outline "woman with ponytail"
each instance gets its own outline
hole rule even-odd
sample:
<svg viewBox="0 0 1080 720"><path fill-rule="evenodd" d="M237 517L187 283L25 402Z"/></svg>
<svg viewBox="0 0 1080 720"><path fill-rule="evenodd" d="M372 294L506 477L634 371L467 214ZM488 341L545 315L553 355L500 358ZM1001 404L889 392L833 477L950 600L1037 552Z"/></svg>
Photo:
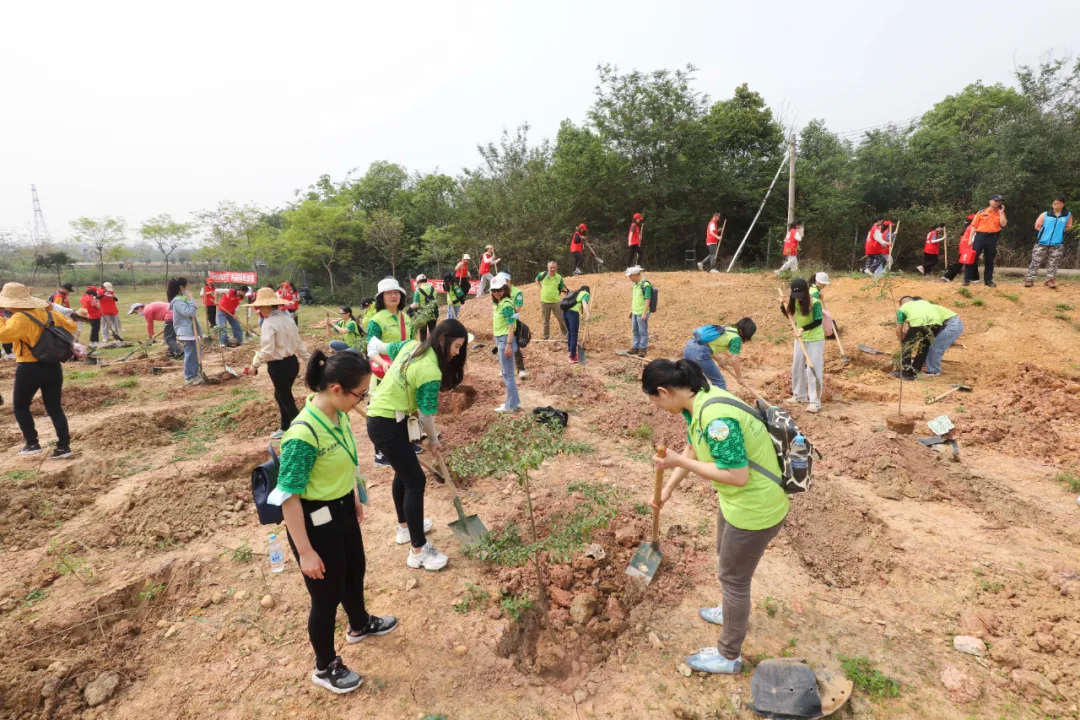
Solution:
<svg viewBox="0 0 1080 720"><path fill-rule="evenodd" d="M452 318L439 323L422 344L414 340L391 343L387 350L393 364L374 393L368 409L367 429L369 438L379 454L386 459L395 471L392 491L398 522L395 542L400 545L411 544L411 550L406 561L410 568L437 571L446 566L448 558L427 541L426 534L432 527L432 521L424 518L424 499L426 476L417 459L413 443L418 437L410 438L409 417L416 415L432 451L437 454L442 446L434 420L440 390L451 390L462 382L467 355L468 334L464 325Z"/></svg>
<svg viewBox="0 0 1080 720"><path fill-rule="evenodd" d="M169 279L167 286L168 309L171 314L171 320L166 320L166 330L165 335L167 344L171 333L183 345L185 385L190 386L204 384L199 372L198 348L196 346L198 307L190 294L188 278L181 277Z"/></svg>
<svg viewBox="0 0 1080 720"><path fill-rule="evenodd" d="M337 607L341 604L348 618L345 641L352 645L368 637L388 634L398 626L397 618L371 615L365 607L364 586L366 559L360 526L365 514L357 484L358 470L356 441L348 421L348 412L367 397L371 374L370 364L355 353L336 353L328 358L321 350L314 351L308 363L304 380L312 393L282 439L280 470L276 488L270 499L282 507L289 543L302 571L311 602L307 631L317 659L311 681L339 695L359 688L363 678L345 666L336 652L334 638Z"/></svg>
<svg viewBox="0 0 1080 720"><path fill-rule="evenodd" d="M698 365L690 360L657 359L643 370L642 388L656 407L672 414L681 414L687 422L689 443L683 451L652 458L657 469L675 469L661 493L660 504L652 506L660 510L680 484L691 473L711 483L718 493L717 544L722 600L720 606L698 610L704 621L724 627L718 643L686 658L685 662L693 669L711 673L738 674L742 668L741 647L746 635L751 608L750 593L753 574L770 541L779 533L790 506L785 490L755 468L782 475L768 428L741 400L724 390L711 385Z"/></svg>

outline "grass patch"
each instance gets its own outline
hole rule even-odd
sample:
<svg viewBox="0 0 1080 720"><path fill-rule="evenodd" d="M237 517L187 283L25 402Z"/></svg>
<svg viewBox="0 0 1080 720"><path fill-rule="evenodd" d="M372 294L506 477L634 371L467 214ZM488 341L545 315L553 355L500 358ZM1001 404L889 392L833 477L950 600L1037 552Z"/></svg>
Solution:
<svg viewBox="0 0 1080 720"><path fill-rule="evenodd" d="M204 455L210 449L206 446L236 425L235 415L250 401L258 396L258 391L252 388L234 388L231 393L234 397L224 403L210 407L198 414L187 427L172 431L172 440L181 446L181 456Z"/></svg>
<svg viewBox="0 0 1080 720"><path fill-rule="evenodd" d="M973 295L970 290L964 287L960 287L957 292L963 297L972 299Z"/></svg>
<svg viewBox="0 0 1080 720"><path fill-rule="evenodd" d="M649 505L640 503L634 503L633 508L636 515L642 516L646 516L650 514L652 509Z"/></svg>
<svg viewBox="0 0 1080 720"><path fill-rule="evenodd" d="M47 596L47 591L43 588L34 588L27 592L23 599L23 603L25 607L30 607L45 599Z"/></svg>
<svg viewBox="0 0 1080 720"><path fill-rule="evenodd" d="M847 657L841 654L840 658L843 670L848 679L852 681L855 687L875 699L896 698L900 693L900 686L897 681L889 677L876 668L871 660L863 656Z"/></svg>
<svg viewBox="0 0 1080 720"><path fill-rule="evenodd" d="M471 583L467 583L465 596L459 602L452 605L453 611L462 614L466 614L475 607L479 607L487 604L490 599L490 594L480 586Z"/></svg>
<svg viewBox="0 0 1080 720"><path fill-rule="evenodd" d="M1074 470L1069 470L1057 474L1054 478L1055 481L1066 485L1072 493L1080 493L1080 473Z"/></svg>
<svg viewBox="0 0 1080 720"><path fill-rule="evenodd" d="M630 437L638 440L649 441L653 438L654 432L652 427L644 424L637 427L637 428L630 432Z"/></svg>
<svg viewBox="0 0 1080 720"><path fill-rule="evenodd" d="M967 306L967 302L963 301L954 301L954 306L958 308L962 308Z"/></svg>
<svg viewBox="0 0 1080 720"><path fill-rule="evenodd" d="M1067 315L1063 312L1056 312L1053 316L1053 318L1067 322L1071 322L1071 317Z"/></svg>
<svg viewBox="0 0 1080 720"><path fill-rule="evenodd" d="M71 382L80 382L94 379L100 375L100 371L92 370L77 370L64 373L64 380Z"/></svg>
<svg viewBox="0 0 1080 720"><path fill-rule="evenodd" d="M533 607L533 601L527 594L518 596L504 596L500 602L500 606L504 613L516 621L520 620L521 616L526 612Z"/></svg>
<svg viewBox="0 0 1080 720"><path fill-rule="evenodd" d="M163 593L166 586L163 584L148 584L146 588L137 594L137 598L141 601L149 602L155 599Z"/></svg>
<svg viewBox="0 0 1080 720"><path fill-rule="evenodd" d="M997 295L1013 302L1018 303L1020 299L1020 295L1016 293L998 292Z"/></svg>
<svg viewBox="0 0 1080 720"><path fill-rule="evenodd" d="M112 386L116 389L128 389L138 387L139 381L137 377L131 377L116 383Z"/></svg>
<svg viewBox="0 0 1080 720"><path fill-rule="evenodd" d="M1073 306L1067 303L1059 303L1054 306L1056 310L1062 312L1071 311L1075 308Z"/></svg>
<svg viewBox="0 0 1080 720"><path fill-rule="evenodd" d="M770 618L776 617L780 609L780 604L778 600L768 595L764 601L762 601L762 608Z"/></svg>
<svg viewBox="0 0 1080 720"><path fill-rule="evenodd" d="M29 480L34 480L37 476L37 470L19 470L10 470L3 473L0 477L17 483Z"/></svg>
<svg viewBox="0 0 1080 720"><path fill-rule="evenodd" d="M977 298L973 300L972 299L971 305L977 307L982 307L986 304L982 298Z"/></svg>

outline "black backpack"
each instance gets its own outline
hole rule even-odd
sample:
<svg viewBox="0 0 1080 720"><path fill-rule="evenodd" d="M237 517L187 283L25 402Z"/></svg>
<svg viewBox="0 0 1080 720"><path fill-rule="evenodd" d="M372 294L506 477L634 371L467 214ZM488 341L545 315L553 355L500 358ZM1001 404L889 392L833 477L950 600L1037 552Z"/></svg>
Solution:
<svg viewBox="0 0 1080 720"><path fill-rule="evenodd" d="M30 349L31 354L40 362L53 363L61 363L66 362L72 358L74 353L73 347L75 340L73 335L65 329L54 324L51 310L46 310L47 316L47 324L42 322L27 311L22 313L36 324L43 329L37 342Z"/></svg>
<svg viewBox="0 0 1080 720"><path fill-rule="evenodd" d="M652 283L647 280L642 280L642 290L644 293L644 287L647 286L651 289L651 296L649 299L649 313L656 313L658 305L658 290Z"/></svg>
<svg viewBox="0 0 1080 720"><path fill-rule="evenodd" d="M569 416L567 412L551 406L533 408L533 419L542 424L549 424L555 427L565 428L568 423Z"/></svg>
<svg viewBox="0 0 1080 720"><path fill-rule="evenodd" d="M515 338L519 348L526 348L529 344L531 340L531 331L528 326L519 320L516 322Z"/></svg>
<svg viewBox="0 0 1080 720"><path fill-rule="evenodd" d="M816 451L820 459L821 453L815 450L810 440L802 433L789 413L778 407L770 406L759 400L756 409L737 399L722 397L708 399L702 406L698 419L698 424L701 428L703 410L711 404L720 403L741 409L765 424L772 440L781 472L779 476L751 460L747 460L749 467L778 484L788 495L809 490L812 478L813 455ZM806 447L805 452L796 453L790 446L797 435L803 435ZM805 470L796 470L791 461L794 456L805 461Z"/></svg>
<svg viewBox="0 0 1080 720"><path fill-rule="evenodd" d="M578 289L565 296L560 302L560 309L565 312L570 310L578 301L580 295L583 291L582 289Z"/></svg>
<svg viewBox="0 0 1080 720"><path fill-rule="evenodd" d="M281 524L283 520L283 512L281 506L270 504L268 500L270 495L276 488L280 465L279 458L271 443L268 448L271 459L253 469L251 477L251 486L253 498L260 524L265 525ZM312 433L318 448L318 437L311 425L303 421L297 420L293 423L307 427Z"/></svg>

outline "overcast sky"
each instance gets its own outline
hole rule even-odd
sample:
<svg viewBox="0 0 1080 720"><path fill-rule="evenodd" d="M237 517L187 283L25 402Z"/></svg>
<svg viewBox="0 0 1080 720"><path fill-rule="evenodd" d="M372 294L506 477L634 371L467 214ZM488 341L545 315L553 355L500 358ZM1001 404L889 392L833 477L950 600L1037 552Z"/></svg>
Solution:
<svg viewBox="0 0 1080 720"><path fill-rule="evenodd" d="M535 139L553 136L563 118L581 122L592 100L598 62L641 71L697 65L696 88L719 100L744 81L800 124L818 116L839 132L911 118L973 81L1012 83L1014 65L1036 62L1051 50L1063 55L1080 19L1078 0L1019 2L960 0L876 3L859 0L699 2L361 2L145 2L7 2L0 3L0 229L26 229L32 220L30 184L36 184L51 233L69 236L69 221L79 216L122 215L132 230L150 216L167 211L179 220L225 199L279 208L324 172L339 180L349 169L386 159L414 170L456 173L477 164L476 144L496 140L503 129L529 122Z"/></svg>

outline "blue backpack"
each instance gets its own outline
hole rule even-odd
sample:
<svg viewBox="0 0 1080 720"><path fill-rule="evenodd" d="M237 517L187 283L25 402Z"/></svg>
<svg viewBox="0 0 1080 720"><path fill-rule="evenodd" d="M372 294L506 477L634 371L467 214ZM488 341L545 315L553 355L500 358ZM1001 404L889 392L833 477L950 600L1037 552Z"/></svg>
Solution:
<svg viewBox="0 0 1080 720"><path fill-rule="evenodd" d="M693 331L693 337L696 343L700 345L707 345L721 337L725 333L726 328L720 325L710 324L698 328Z"/></svg>

